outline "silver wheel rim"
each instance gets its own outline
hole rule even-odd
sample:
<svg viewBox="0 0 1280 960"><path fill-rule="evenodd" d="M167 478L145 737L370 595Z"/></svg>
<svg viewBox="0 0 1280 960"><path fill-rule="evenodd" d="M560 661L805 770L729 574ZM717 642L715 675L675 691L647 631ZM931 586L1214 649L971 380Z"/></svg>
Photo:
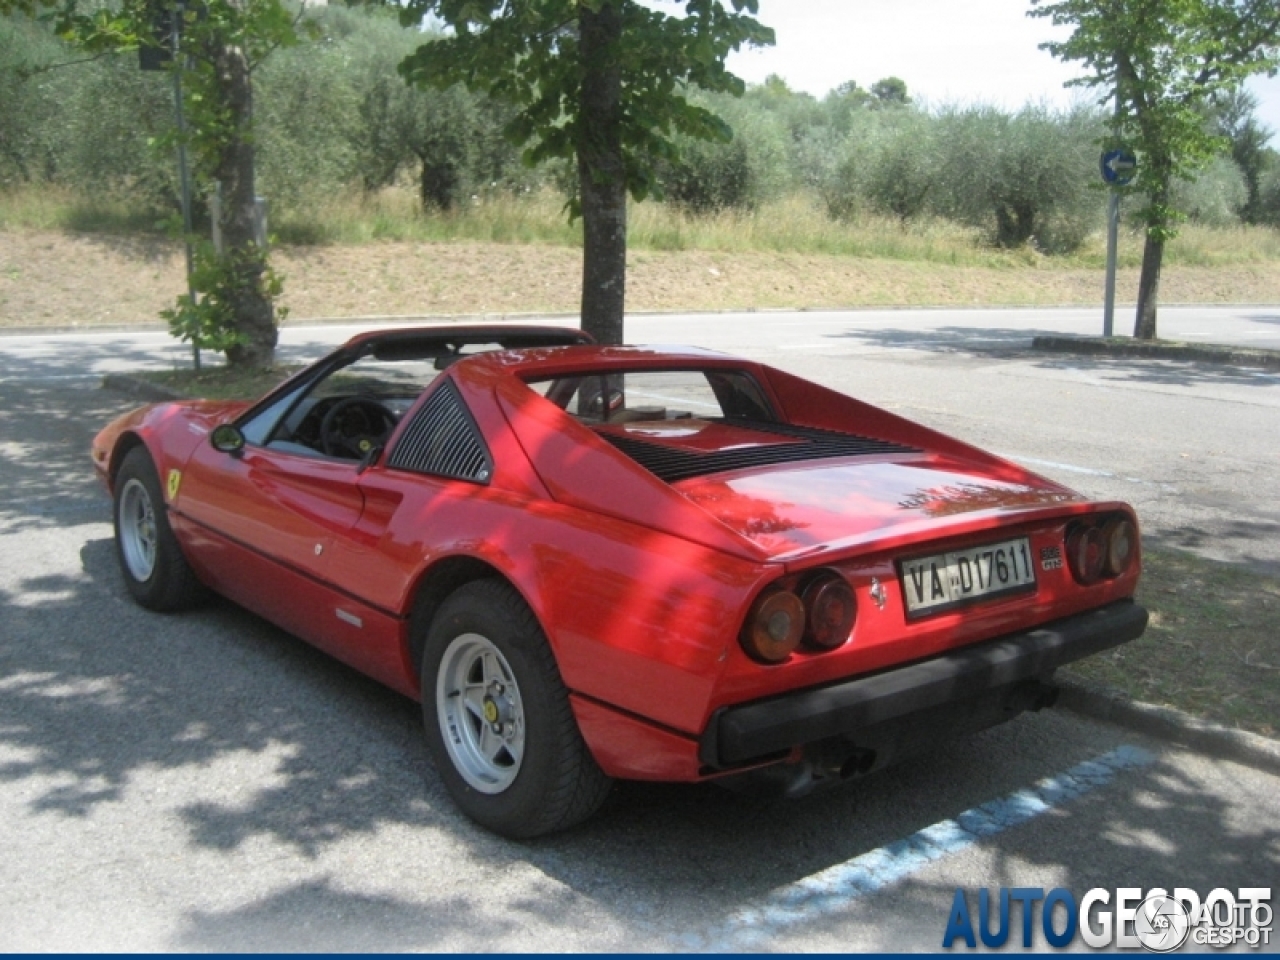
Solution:
<svg viewBox="0 0 1280 960"><path fill-rule="evenodd" d="M154 506L147 490L140 480L131 477L121 492L118 510L118 528L123 557L129 574L135 581L144 582L150 579L155 569L158 536Z"/></svg>
<svg viewBox="0 0 1280 960"><path fill-rule="evenodd" d="M478 634L466 632L452 640L445 652L437 672L436 691L436 710L444 744L454 768L472 788L486 794L498 794L507 789L519 773L525 749L525 719L520 692L509 663L493 642Z"/></svg>

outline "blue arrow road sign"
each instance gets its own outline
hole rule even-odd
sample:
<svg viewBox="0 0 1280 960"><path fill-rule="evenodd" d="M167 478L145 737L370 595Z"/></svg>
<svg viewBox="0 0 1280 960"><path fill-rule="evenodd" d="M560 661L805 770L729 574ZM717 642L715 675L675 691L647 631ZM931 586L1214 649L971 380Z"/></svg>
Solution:
<svg viewBox="0 0 1280 960"><path fill-rule="evenodd" d="M1137 163L1134 154L1126 149L1118 149L1103 153L1100 162L1101 173L1104 180L1109 184L1120 186L1126 185L1132 180Z"/></svg>

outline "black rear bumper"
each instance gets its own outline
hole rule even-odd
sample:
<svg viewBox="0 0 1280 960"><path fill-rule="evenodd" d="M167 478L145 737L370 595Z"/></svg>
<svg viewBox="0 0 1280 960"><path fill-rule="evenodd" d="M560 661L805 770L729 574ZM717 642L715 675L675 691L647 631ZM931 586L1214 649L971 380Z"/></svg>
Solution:
<svg viewBox="0 0 1280 960"><path fill-rule="evenodd" d="M1057 667L1138 638L1147 626L1148 612L1129 599L1031 629L986 641L919 662L827 686L720 709L712 717L700 741L700 761L711 769L725 769L790 751L794 747L835 738L856 738L859 731L892 727L915 716L924 719L946 705L971 702L986 695L1015 688L1024 681L1047 680Z"/></svg>

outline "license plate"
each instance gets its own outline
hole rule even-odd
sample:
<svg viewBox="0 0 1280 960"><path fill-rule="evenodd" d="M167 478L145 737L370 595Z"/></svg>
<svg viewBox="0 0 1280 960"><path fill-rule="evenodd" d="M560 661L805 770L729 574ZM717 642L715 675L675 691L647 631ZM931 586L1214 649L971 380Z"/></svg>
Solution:
<svg viewBox="0 0 1280 960"><path fill-rule="evenodd" d="M908 616L921 616L1010 593L1035 590L1035 577L1028 538L1023 537L972 548L900 561L901 582Z"/></svg>

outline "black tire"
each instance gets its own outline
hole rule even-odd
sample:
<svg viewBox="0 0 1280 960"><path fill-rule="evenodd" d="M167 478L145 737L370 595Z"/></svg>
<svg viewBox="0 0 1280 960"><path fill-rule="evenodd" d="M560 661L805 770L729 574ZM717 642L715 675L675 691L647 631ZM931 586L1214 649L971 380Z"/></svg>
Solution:
<svg viewBox="0 0 1280 960"><path fill-rule="evenodd" d="M113 516L117 557L127 587L136 602L149 609L165 612L178 610L193 604L204 596L205 590L186 560L169 524L167 508L155 466L145 446L137 446L126 454L114 481Z"/></svg>
<svg viewBox="0 0 1280 960"><path fill-rule="evenodd" d="M461 810L480 825L511 839L526 839L572 827L591 816L605 800L612 783L596 763L581 736L551 649L534 615L513 588L499 580L481 580L463 586L444 601L428 628L422 663L422 702L427 744L442 781Z"/></svg>

